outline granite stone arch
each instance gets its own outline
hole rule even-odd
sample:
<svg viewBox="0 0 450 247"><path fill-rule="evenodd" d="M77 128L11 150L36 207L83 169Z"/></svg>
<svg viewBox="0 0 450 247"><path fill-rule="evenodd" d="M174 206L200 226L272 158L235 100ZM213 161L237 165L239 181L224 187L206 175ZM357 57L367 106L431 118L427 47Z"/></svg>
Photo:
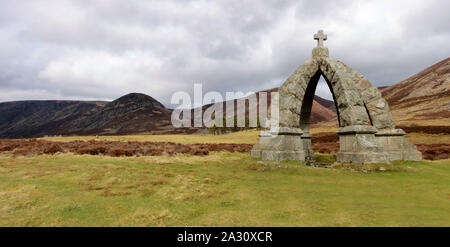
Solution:
<svg viewBox="0 0 450 247"><path fill-rule="evenodd" d="M330 89L336 106L339 125L339 131L340 149L337 155L338 162L355 163L388 163L393 160L421 160L421 153L417 151L416 147L404 138L405 132L400 129L395 129L395 123L390 113L388 104L376 87L372 86L371 82L360 73L340 61L328 58L328 48L321 46L319 41L319 46L313 49L313 57L298 68L282 85L279 89L279 127L271 130L261 132L259 141L252 150L252 157L260 157L265 160L303 160L314 159L314 152L311 147L310 118L313 99L319 78L323 76Z"/></svg>

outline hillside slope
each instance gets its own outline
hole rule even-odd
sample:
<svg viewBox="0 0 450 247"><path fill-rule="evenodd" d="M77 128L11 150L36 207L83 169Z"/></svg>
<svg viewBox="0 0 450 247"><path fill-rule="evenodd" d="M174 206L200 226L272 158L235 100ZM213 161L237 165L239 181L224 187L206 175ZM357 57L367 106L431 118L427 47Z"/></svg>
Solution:
<svg viewBox="0 0 450 247"><path fill-rule="evenodd" d="M68 127L73 125L74 121L80 121L92 115L104 106L107 102L96 101L91 102L87 101L19 101L15 102L10 102L0 103L0 138L16 138L49 135L55 135L60 134L60 130L63 130Z"/></svg>
<svg viewBox="0 0 450 247"><path fill-rule="evenodd" d="M336 110L334 102L320 97L315 94L312 107L311 114L311 123L325 122L330 120L336 118ZM233 100L234 105L234 109L235 115L239 111L245 111L246 116L248 116L250 110L256 111L260 108L259 101L259 92L267 92L267 108L270 109L271 105L271 92L277 92L279 88L271 88L273 89L264 90L256 92L256 97L258 100L258 106L249 107L247 102L244 109L240 109L237 104L237 100ZM226 104L232 101L225 101L223 105L224 117L226 114ZM213 104L202 106L203 110L209 107L213 105ZM253 94L244 98L247 99L254 96Z"/></svg>
<svg viewBox="0 0 450 247"><path fill-rule="evenodd" d="M174 129L170 121L172 111L150 96L138 93L130 93L111 102L97 101L21 101L0 103L0 138L19 138L38 137L48 135L114 135L152 133L195 133L199 128L190 128ZM328 120L335 117L335 112L314 101L311 120L315 123ZM318 98L321 102L329 104L327 100ZM278 89L265 90L269 93ZM270 107L270 96L267 103ZM235 102L235 113L238 106ZM202 107L206 109L209 105Z"/></svg>
<svg viewBox="0 0 450 247"><path fill-rule="evenodd" d="M315 96L314 99L311 112L311 124L314 124L322 122L333 121L338 122L337 117L335 105L333 101L331 101L318 97L320 96Z"/></svg>
<svg viewBox="0 0 450 247"><path fill-rule="evenodd" d="M389 104L391 112L398 125L406 125L416 124L421 125L450 125L450 58L447 58L400 82L391 86L385 88L381 90L382 94Z"/></svg>
<svg viewBox="0 0 450 247"><path fill-rule="evenodd" d="M88 135L149 133L160 130L174 130L170 123L171 111L163 106L160 102L145 94L132 93L121 97L111 102L95 101L21 101L0 103L0 138L21 138L38 137L48 135Z"/></svg>
<svg viewBox="0 0 450 247"><path fill-rule="evenodd" d="M153 98L147 95L138 93L130 93L115 100L105 105L104 107L94 114L80 121L74 126L66 131L72 134L125 134L148 133L165 127L170 125L171 110L167 109L159 102Z"/></svg>

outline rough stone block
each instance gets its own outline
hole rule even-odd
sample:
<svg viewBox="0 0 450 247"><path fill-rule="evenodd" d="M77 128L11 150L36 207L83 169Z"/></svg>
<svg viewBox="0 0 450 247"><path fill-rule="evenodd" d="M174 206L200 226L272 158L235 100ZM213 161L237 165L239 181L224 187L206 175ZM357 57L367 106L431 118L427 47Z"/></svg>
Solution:
<svg viewBox="0 0 450 247"><path fill-rule="evenodd" d="M301 113L302 103L301 101L294 96L292 95L280 95L280 108L284 109L288 109L290 111L294 113L299 114Z"/></svg>
<svg viewBox="0 0 450 247"><path fill-rule="evenodd" d="M299 68L298 72L300 73L300 76L302 76L306 78L310 78L318 71L319 67L319 61L315 59L312 59L307 61ZM309 83L309 79L305 81L308 81Z"/></svg>
<svg viewBox="0 0 450 247"><path fill-rule="evenodd" d="M390 112L386 112L378 115L372 116L372 124L378 129L391 129L395 128L395 123Z"/></svg>
<svg viewBox="0 0 450 247"><path fill-rule="evenodd" d="M389 160L392 161L396 161L403 160L403 152L401 151L386 151L386 152L389 156Z"/></svg>
<svg viewBox="0 0 450 247"><path fill-rule="evenodd" d="M375 138L373 134L355 134L351 135L341 135L339 136L340 146L340 151L349 151L353 152L370 151L380 151L376 143Z"/></svg>
<svg viewBox="0 0 450 247"><path fill-rule="evenodd" d="M341 79L340 83L343 89L346 90L353 90L357 91L360 90L356 87L355 83L350 76L350 75L342 73L340 73L340 79Z"/></svg>
<svg viewBox="0 0 450 247"><path fill-rule="evenodd" d="M403 160L420 161L422 160L422 153L418 151L416 146L415 145L411 143L403 137Z"/></svg>
<svg viewBox="0 0 450 247"><path fill-rule="evenodd" d="M385 99L381 98L379 98L366 103L366 105L367 109L372 117L378 115L389 112L389 108L388 104Z"/></svg>
<svg viewBox="0 0 450 247"><path fill-rule="evenodd" d="M272 136L269 131L261 131L259 135L259 137L258 141L253 147L251 151L251 156L255 158L261 158L261 153L264 148L266 148L272 137Z"/></svg>
<svg viewBox="0 0 450 247"><path fill-rule="evenodd" d="M251 150L250 155L251 153L251 157L256 158L261 158L261 152L263 151L256 149L255 148L255 147Z"/></svg>
<svg viewBox="0 0 450 247"><path fill-rule="evenodd" d="M347 66L348 70L347 72L351 75L351 79L353 82L354 86L356 86L358 91L360 91L360 86L359 88L358 84L361 80L365 79L362 74L361 74L357 71Z"/></svg>
<svg viewBox="0 0 450 247"><path fill-rule="evenodd" d="M329 56L329 52L328 48L324 47L315 47L312 51L312 56L313 58L320 57L327 57Z"/></svg>
<svg viewBox="0 0 450 247"><path fill-rule="evenodd" d="M350 106L343 109L340 109L340 115L341 121L340 121L342 126L359 125L366 125L369 123L369 119L366 110L363 106Z"/></svg>
<svg viewBox="0 0 450 247"><path fill-rule="evenodd" d="M381 146L385 152L389 154L389 158L391 161L400 160L413 160L415 161L422 160L422 154L418 151L416 147L404 138L405 132L400 129L384 129L379 131L375 134L377 145Z"/></svg>
<svg viewBox="0 0 450 247"><path fill-rule="evenodd" d="M419 151L415 150L408 150L403 152L403 160L414 161L421 161L422 159L422 155Z"/></svg>
<svg viewBox="0 0 450 247"><path fill-rule="evenodd" d="M356 81L355 82L357 87L362 91L363 91L371 87L373 87L370 81L365 78L360 79L362 80Z"/></svg>
<svg viewBox="0 0 450 247"><path fill-rule="evenodd" d="M381 94L377 88L372 86L366 89L361 92L362 98L365 103L367 103L375 99L382 98L382 96Z"/></svg>
<svg viewBox="0 0 450 247"><path fill-rule="evenodd" d="M284 84L280 87L279 92L280 98L285 96L288 95L292 95L296 97L300 102L299 101L300 106L304 97L305 91L302 87L298 85L298 82L289 81L289 82Z"/></svg>
<svg viewBox="0 0 450 247"><path fill-rule="evenodd" d="M305 156L303 151L279 151L265 150L261 152L261 159L264 160L277 161L286 160L290 160L305 161Z"/></svg>
<svg viewBox="0 0 450 247"><path fill-rule="evenodd" d="M280 118L279 124L280 126L289 127L299 127L300 120L300 116L297 114L293 113L287 109L281 109L280 107L279 120Z"/></svg>
<svg viewBox="0 0 450 247"><path fill-rule="evenodd" d="M373 126L363 125L354 125L340 128L338 132L339 136L340 147L340 151L338 152L337 159L339 162L350 163L359 163L363 164L372 163L384 163L389 162L389 158L388 154L384 152L382 147L378 146L376 141L375 134L378 131Z"/></svg>
<svg viewBox="0 0 450 247"><path fill-rule="evenodd" d="M377 136L404 136L406 133L401 129L378 129L376 133L374 134Z"/></svg>
<svg viewBox="0 0 450 247"><path fill-rule="evenodd" d="M252 157L260 158L260 157L264 160L294 160L305 161L305 154L303 146L303 142L301 138L301 130L297 130L293 128L280 128L278 135L274 135L271 137L264 137L259 139L257 145L256 143L251 153ZM282 133L289 133L287 134L280 134Z"/></svg>
<svg viewBox="0 0 450 247"><path fill-rule="evenodd" d="M351 126L347 126L339 128L338 133L340 135L361 134L374 134L378 132L378 131L375 127L366 125L353 125Z"/></svg>
<svg viewBox="0 0 450 247"><path fill-rule="evenodd" d="M312 142L311 144L312 135L308 133L303 133L301 137L301 138L303 142L303 147L306 161L307 160L313 160L314 158L314 151L312 148Z"/></svg>
<svg viewBox="0 0 450 247"><path fill-rule="evenodd" d="M271 128L270 133L272 136L279 135L302 135L303 133L302 129L301 128L291 127L273 127L275 128Z"/></svg>
<svg viewBox="0 0 450 247"><path fill-rule="evenodd" d="M330 83L332 83L334 80L334 85L337 81L338 80L334 78L335 72L331 67L327 59L322 59L321 62L320 66L320 70L321 70L323 74Z"/></svg>
<svg viewBox="0 0 450 247"><path fill-rule="evenodd" d="M338 107L358 106L363 106L363 101L362 101L360 93L357 91L352 90L348 90L341 93L342 94L335 95L337 103L338 103Z"/></svg>
<svg viewBox="0 0 450 247"><path fill-rule="evenodd" d="M271 136L270 131L266 130L261 131L259 133L259 137L271 137L272 135Z"/></svg>
<svg viewBox="0 0 450 247"><path fill-rule="evenodd" d="M330 69L323 73L327 78L332 86L334 90L336 85L339 85L340 79L341 81L340 74L336 72L330 64L327 68L329 68ZM335 90L334 92L337 93L339 92ZM336 89L338 89L337 87Z"/></svg>
<svg viewBox="0 0 450 247"><path fill-rule="evenodd" d="M280 95L284 87L291 85L291 86L300 87L304 90L305 90L309 81L305 80L304 81L304 76L302 66L300 66L294 73L290 75L290 76L283 84L280 88L279 93L280 91Z"/></svg>

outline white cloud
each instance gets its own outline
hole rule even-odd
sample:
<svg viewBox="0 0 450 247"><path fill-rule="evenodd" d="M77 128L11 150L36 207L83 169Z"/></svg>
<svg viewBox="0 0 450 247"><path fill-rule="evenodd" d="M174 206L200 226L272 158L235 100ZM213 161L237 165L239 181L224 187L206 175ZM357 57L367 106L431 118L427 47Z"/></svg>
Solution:
<svg viewBox="0 0 450 247"><path fill-rule="evenodd" d="M333 97L329 87L328 86L326 82L323 78L322 76L321 76L318 83L316 88L316 92L315 94L321 97L329 100L333 100Z"/></svg>
<svg viewBox="0 0 450 247"><path fill-rule="evenodd" d="M255 91L279 86L298 66L311 57L311 50L315 45L312 35L319 29L324 29L329 38L326 44L330 50L330 56L340 60L358 70L376 85L382 85L395 83L448 56L450 39L449 16L445 12L450 6L449 1L335 1L254 1L244 2L236 0L224 1L95 1L56 0L34 2L0 2L0 101L10 100L13 95L18 100L31 98L114 99L130 92L144 92L167 104L173 92L183 90L192 92L194 83L204 83L204 91ZM316 93L326 97L326 89L319 85Z"/></svg>
<svg viewBox="0 0 450 247"><path fill-rule="evenodd" d="M50 62L43 70L39 72L39 78L44 80L55 89L59 89L63 95L68 95L79 94L94 97L98 95L109 97L136 91L142 91L153 94L159 95L164 94L164 90L173 85L169 82L162 79L160 73L164 65L164 61L156 57L150 52L134 51L128 51L120 54L116 54L102 51L93 51L73 50L61 57Z"/></svg>

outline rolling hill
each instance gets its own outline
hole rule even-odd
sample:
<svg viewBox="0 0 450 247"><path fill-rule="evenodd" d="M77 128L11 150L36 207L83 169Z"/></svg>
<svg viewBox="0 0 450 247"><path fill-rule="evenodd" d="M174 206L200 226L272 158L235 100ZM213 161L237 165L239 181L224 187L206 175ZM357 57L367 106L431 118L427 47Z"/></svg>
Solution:
<svg viewBox="0 0 450 247"><path fill-rule="evenodd" d="M17 138L48 135L57 135L63 130L71 127L76 122L82 121L92 115L106 105L108 102L95 101L91 102L87 101L18 101L16 102L10 102L0 103L0 138Z"/></svg>
<svg viewBox="0 0 450 247"><path fill-rule="evenodd" d="M389 103L391 112L398 125L423 125L427 126L434 125L443 125L450 126L450 57L439 62L404 80L391 86L385 88L381 90L383 96Z"/></svg>
<svg viewBox="0 0 450 247"><path fill-rule="evenodd" d="M450 57L439 62L404 80L389 86L377 87L389 104L391 113L396 123L396 125L408 132L445 133L450 133ZM337 127L337 123L334 118L327 121L319 125ZM321 104L327 106L329 110L334 110L326 102Z"/></svg>
<svg viewBox="0 0 450 247"><path fill-rule="evenodd" d="M111 102L99 101L23 101L0 103L0 138L20 138L39 137L49 135L114 135L135 134L194 133L200 128L188 128L174 129L170 122L172 111L150 96L139 93L130 93ZM312 121L316 122L325 121L335 116L334 112L316 102L313 106ZM209 105L202 107L206 109Z"/></svg>
<svg viewBox="0 0 450 247"><path fill-rule="evenodd" d="M154 134L167 133L195 133L199 128L190 128L174 129L170 121L172 111L150 96L139 93L130 93L111 102L99 101L62 101L58 100L5 102L0 104L0 138L21 138L36 137L48 135L114 135L150 133ZM447 58L402 81L391 86L379 88L383 95L389 103L391 111L397 125L404 126L418 125L425 126L450 126L450 58ZM335 102L315 96L312 111L311 122L327 125L337 125ZM263 91L270 93L279 89L275 88ZM238 107L235 100L235 113ZM211 105L204 105L203 110ZM267 102L270 106L270 97ZM248 108L244 111L248 114Z"/></svg>
<svg viewBox="0 0 450 247"><path fill-rule="evenodd" d="M77 121L74 126L66 130L67 134L76 134L80 135L95 134L103 135L120 134L125 134L148 133L165 127L170 125L170 121L171 111L159 102L150 96L138 93L130 93L106 104L106 105L93 114L81 121Z"/></svg>
<svg viewBox="0 0 450 247"><path fill-rule="evenodd" d="M336 118L336 110L334 102L320 97L315 95L312 107L311 116L311 123L325 122ZM259 93L263 92L267 92L267 106L270 110L271 100L271 92L277 92L279 88L271 88L273 89L264 90L256 92L256 98L258 99L258 103L257 108L253 107L252 110L246 102L245 109L241 109L243 105L238 105L237 100L233 100L235 115L239 110L240 112L244 111L247 117L250 110L256 111L260 108L259 101ZM223 102L223 106L224 116L225 117L227 109L226 110L226 105L231 103L231 100ZM214 104L203 105L203 111ZM248 99L254 96L252 93L251 95L244 97L244 99Z"/></svg>

